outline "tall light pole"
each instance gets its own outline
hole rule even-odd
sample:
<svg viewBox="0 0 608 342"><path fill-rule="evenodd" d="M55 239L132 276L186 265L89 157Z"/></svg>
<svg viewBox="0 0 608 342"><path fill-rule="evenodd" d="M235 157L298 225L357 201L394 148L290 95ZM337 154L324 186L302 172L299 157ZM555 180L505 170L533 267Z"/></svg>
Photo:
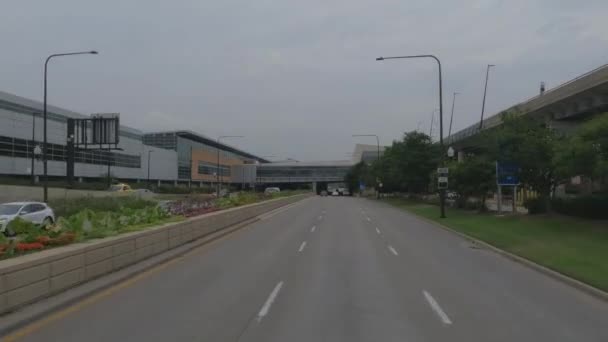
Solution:
<svg viewBox="0 0 608 342"><path fill-rule="evenodd" d="M482 103L481 120L480 118L479 130L481 130L483 125L483 120L485 108L486 98L488 81L490 68L495 66L496 65L488 64L487 66L485 83L483 99Z"/></svg>
<svg viewBox="0 0 608 342"><path fill-rule="evenodd" d="M75 52L67 53L53 54L47 57L44 66L44 85L43 108L43 147L42 151L43 163L43 174L44 202L48 202L48 180L47 157L47 74L48 64L51 59L55 57L89 54L98 54L98 51L91 50L93 51Z"/></svg>
<svg viewBox="0 0 608 342"><path fill-rule="evenodd" d="M432 142L433 138L433 133L432 135L434 124L434 115L437 111L437 109L434 109L431 114L431 122L430 126L429 137L430 137Z"/></svg>
<svg viewBox="0 0 608 342"><path fill-rule="evenodd" d="M448 136L448 140L449 140L451 136L451 132L453 120L454 111L455 105L455 101L456 97L459 93L458 92L454 92L453 95L453 101L452 105L450 122Z"/></svg>
<svg viewBox="0 0 608 342"><path fill-rule="evenodd" d="M440 124L440 142L442 163L445 154L443 147L443 111L442 88L442 73L441 62L436 56L432 55L411 55L409 56L381 57L376 58L377 61L383 61L389 59L403 59L426 58L431 58L435 60L438 64L439 82L439 102ZM440 217L445 219L445 191L443 188L440 192Z"/></svg>
<svg viewBox="0 0 608 342"><path fill-rule="evenodd" d="M377 155L376 162L379 162L380 156L380 148L379 139L378 135L374 134L354 134L353 137L375 137L377 142ZM380 196L379 195L380 191L379 186L380 188L380 182L377 178L376 191L376 197L378 200Z"/></svg>
<svg viewBox="0 0 608 342"><path fill-rule="evenodd" d="M217 195L218 199L220 197L221 185L221 181L223 177L221 179L220 176L220 141L221 139L230 138L242 138L245 136L235 135L228 135L224 136L219 136L217 140L217 170L216 174L217 190Z"/></svg>
<svg viewBox="0 0 608 342"><path fill-rule="evenodd" d="M147 168L147 185L148 191L150 188L150 170L151 158L151 154L153 151L154 150L150 150L148 151Z"/></svg>

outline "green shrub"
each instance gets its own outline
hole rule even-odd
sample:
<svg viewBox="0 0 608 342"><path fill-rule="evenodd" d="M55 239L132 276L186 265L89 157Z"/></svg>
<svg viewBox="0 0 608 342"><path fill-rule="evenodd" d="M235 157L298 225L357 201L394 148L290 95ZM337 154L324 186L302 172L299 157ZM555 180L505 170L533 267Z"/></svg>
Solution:
<svg viewBox="0 0 608 342"><path fill-rule="evenodd" d="M156 206L155 202L131 196L118 197L109 196L105 197L88 197L69 199L54 200L49 202L49 204L53 209L57 217L67 217L78 213L86 209L89 209L97 212L114 211L118 211L122 208L139 209L149 207Z"/></svg>
<svg viewBox="0 0 608 342"><path fill-rule="evenodd" d="M547 202L545 198L537 197L539 198L530 198L525 200L524 202L524 206L527 210L528 208L528 213L533 215L536 214L546 213L548 208L547 207Z"/></svg>
<svg viewBox="0 0 608 342"><path fill-rule="evenodd" d="M608 195L591 195L589 196L585 196L569 198L557 198L552 200L552 209L556 212L566 215L592 219L608 219Z"/></svg>
<svg viewBox="0 0 608 342"><path fill-rule="evenodd" d="M29 221L24 220L19 217L17 217L8 224L6 229L11 235L16 234L20 236L23 241L28 242L35 242L37 237L41 235L42 229L33 223Z"/></svg>

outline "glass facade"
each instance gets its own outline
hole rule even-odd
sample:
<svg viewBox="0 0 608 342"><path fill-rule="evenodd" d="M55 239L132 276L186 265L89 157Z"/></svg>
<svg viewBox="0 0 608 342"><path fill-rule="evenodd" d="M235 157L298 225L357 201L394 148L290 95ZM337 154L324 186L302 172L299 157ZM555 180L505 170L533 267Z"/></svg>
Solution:
<svg viewBox="0 0 608 342"><path fill-rule="evenodd" d="M191 167L192 163L191 156L193 150L201 150L217 154L217 148L208 144L196 140L188 137L197 137L191 133L170 132L160 133L145 134L143 138L144 144L177 151L178 160L178 179L191 179ZM253 158L243 156L240 154L224 150L220 150L220 158L229 158L249 161ZM198 168L198 174L208 174L201 172L200 162ZM229 175L230 171L228 166L227 174L223 175Z"/></svg>
<svg viewBox="0 0 608 342"><path fill-rule="evenodd" d="M114 152L110 151L94 150L86 150L77 148L75 152L75 163L81 163L103 165L108 165L108 161L112 167L113 166L132 168L141 168L141 156ZM39 144L42 148L42 143L29 140L3 136L0 136L0 155L18 158L32 158L34 147ZM50 144L47 144L47 160L60 161L66 162L66 145Z"/></svg>
<svg viewBox="0 0 608 342"><path fill-rule="evenodd" d="M350 168L351 167L337 166L272 166L266 167L262 165L258 168L257 175L258 177L267 178L317 178L321 179L328 178L344 178Z"/></svg>
<svg viewBox="0 0 608 342"><path fill-rule="evenodd" d="M217 164L210 163L208 162L200 161L198 164L198 174L203 175L216 175L217 173ZM229 177L231 176L231 170L230 166L222 165L220 163L220 176Z"/></svg>

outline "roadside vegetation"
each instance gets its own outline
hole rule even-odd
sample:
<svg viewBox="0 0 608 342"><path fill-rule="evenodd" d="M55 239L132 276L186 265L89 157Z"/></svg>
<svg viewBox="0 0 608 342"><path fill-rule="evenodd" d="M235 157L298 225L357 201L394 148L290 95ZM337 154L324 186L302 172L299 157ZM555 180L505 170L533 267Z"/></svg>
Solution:
<svg viewBox="0 0 608 342"><path fill-rule="evenodd" d="M71 199L62 199L49 202L50 207L54 209L56 219L54 223L46 227L41 227L30 222L17 218L9 223L6 229L11 237L0 234L0 258L6 258L44 249L92 239L98 239L141 230L167 223L180 221L186 218L224 209L241 206L275 198L290 196L303 193L302 191L284 191L284 192L269 194L244 192L217 199L210 196L184 196L180 199L169 201L156 201L143 199L132 196L125 196L91 197Z"/></svg>
<svg viewBox="0 0 608 342"><path fill-rule="evenodd" d="M568 135L559 133L544 123L514 112L503 115L503 125L485 130L470 138L469 144L476 147L468 150L462 161L448 158L427 135L419 132L405 133L402 140L393 143L378 160L369 165L361 163L351 169L345 180L352 190L357 190L360 183L375 187L377 179L383 183L382 191L388 202L466 234L602 289L608 290L608 215L608 113L600 114L589 120ZM493 196L496 191L495 161L507 162L519 166L516 176L528 197L522 200L530 215L514 214L500 216L487 212L486 198ZM437 181L436 169L440 166L449 167L449 178L447 218L439 219ZM566 193L556 196L558 187ZM572 178L578 179L578 184L573 184Z"/></svg>
<svg viewBox="0 0 608 342"><path fill-rule="evenodd" d="M386 201L392 204L405 209L415 214L437 222L463 233L562 273L606 291L608 291L608 247L608 222L575 219L559 215L516 215L496 216L490 213L480 214L475 211L471 211L460 209L448 208L446 219L438 219L438 206L415 201L393 198Z"/></svg>

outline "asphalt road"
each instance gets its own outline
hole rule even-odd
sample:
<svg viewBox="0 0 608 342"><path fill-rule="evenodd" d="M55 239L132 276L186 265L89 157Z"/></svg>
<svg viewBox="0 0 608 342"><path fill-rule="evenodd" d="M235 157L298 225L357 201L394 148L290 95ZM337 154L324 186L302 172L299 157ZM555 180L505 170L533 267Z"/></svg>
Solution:
<svg viewBox="0 0 608 342"><path fill-rule="evenodd" d="M608 341L608 304L487 250L475 247L465 240L393 207L373 201L351 198L318 197L306 200L288 209L267 217L230 236L206 246L131 284L120 286L107 295L75 306L61 312L51 321L28 328L24 341L257 341L484 341Z"/></svg>

